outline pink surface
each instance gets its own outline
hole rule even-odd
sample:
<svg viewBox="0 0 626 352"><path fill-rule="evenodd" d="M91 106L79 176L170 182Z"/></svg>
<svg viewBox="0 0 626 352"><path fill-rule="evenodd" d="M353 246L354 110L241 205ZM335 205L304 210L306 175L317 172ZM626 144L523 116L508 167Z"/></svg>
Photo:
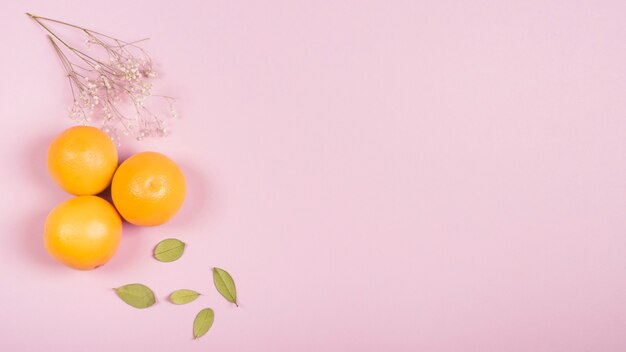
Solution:
<svg viewBox="0 0 626 352"><path fill-rule="evenodd" d="M626 2L622 1L233 1L68 1L5 1L0 12L2 126L2 224L0 252L0 340L5 351L527 351L625 351L626 343ZM126 39L153 38L146 45L164 72L158 84L162 92L182 97L179 107L183 116L169 139L124 143L122 155L146 149L163 152L180 162L188 178L189 194L181 213L170 224L156 228L126 227L120 250L109 264L93 272L79 272L62 267L48 257L42 245L42 224L49 209L68 197L46 176L45 150L52 137L72 123L65 117L70 98L66 81L42 31L24 15L26 11L85 25ZM148 310L134 310L117 299L110 288L138 281L154 288L160 302ZM224 267L235 277L242 307L230 306L213 290L211 266ZM165 265L150 258L153 245L166 237L178 237L189 244L182 260ZM196 312L205 307L215 308L216 322L204 339L192 341L191 325ZM198 289L205 295L185 307L169 304L165 297L178 288Z"/></svg>

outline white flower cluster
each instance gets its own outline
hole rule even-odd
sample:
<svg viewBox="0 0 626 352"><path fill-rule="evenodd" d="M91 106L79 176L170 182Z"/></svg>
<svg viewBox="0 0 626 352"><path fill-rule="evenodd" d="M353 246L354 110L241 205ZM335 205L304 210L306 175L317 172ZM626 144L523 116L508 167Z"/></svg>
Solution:
<svg viewBox="0 0 626 352"><path fill-rule="evenodd" d="M152 80L157 76L150 56L134 42L126 42L88 29L52 19L30 15L32 19L48 31L50 40L64 67L72 93L73 103L69 112L69 117L82 124L100 124L100 128L111 136L114 141L119 144L121 135L131 136L139 140L148 137L161 137L167 135L166 122L160 115L167 115L172 119L178 116L174 106L175 98L152 94ZM86 35L85 44L89 50L83 51L69 45L46 25L46 21L67 26L80 31ZM109 58L102 60L102 56Z"/></svg>

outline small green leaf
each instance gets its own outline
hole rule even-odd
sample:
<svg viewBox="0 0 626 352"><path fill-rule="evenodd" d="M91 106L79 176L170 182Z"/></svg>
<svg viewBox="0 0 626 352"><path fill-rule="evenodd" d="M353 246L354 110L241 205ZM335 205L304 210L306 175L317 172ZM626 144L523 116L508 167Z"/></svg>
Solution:
<svg viewBox="0 0 626 352"><path fill-rule="evenodd" d="M119 298L129 305L139 309L146 308L152 306L156 302L154 294L152 290L143 284L136 283L122 286L114 289Z"/></svg>
<svg viewBox="0 0 626 352"><path fill-rule="evenodd" d="M194 339L198 339L208 332L212 325L214 321L214 311L210 308L205 308L198 313L194 319L193 328Z"/></svg>
<svg viewBox="0 0 626 352"><path fill-rule="evenodd" d="M213 270L213 278L214 284L219 293L228 301L238 306L237 301L236 290L234 282L230 274L224 270L216 267Z"/></svg>
<svg viewBox="0 0 626 352"><path fill-rule="evenodd" d="M169 297L170 301L175 304L180 305L188 303L193 301L198 298L198 296L201 294L197 292L192 290L186 289L181 289L173 292Z"/></svg>
<svg viewBox="0 0 626 352"><path fill-rule="evenodd" d="M154 258L162 262L171 262L176 260L180 258L183 254L185 247L185 243L177 239L169 238L171 239L166 239L158 243L153 252Z"/></svg>

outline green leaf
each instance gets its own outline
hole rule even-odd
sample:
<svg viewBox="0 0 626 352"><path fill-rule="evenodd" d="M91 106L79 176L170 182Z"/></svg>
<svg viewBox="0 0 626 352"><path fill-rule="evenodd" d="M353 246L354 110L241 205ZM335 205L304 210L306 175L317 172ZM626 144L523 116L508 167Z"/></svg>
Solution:
<svg viewBox="0 0 626 352"><path fill-rule="evenodd" d="M228 301L238 306L237 301L236 290L234 282L230 274L224 270L219 268L214 267L213 270L213 280L216 288L221 295Z"/></svg>
<svg viewBox="0 0 626 352"><path fill-rule="evenodd" d="M186 244L178 239L169 238L171 239L166 239L158 243L153 252L154 258L162 262L171 262L176 260L180 258L183 254Z"/></svg>
<svg viewBox="0 0 626 352"><path fill-rule="evenodd" d="M194 339L198 339L208 332L212 325L214 321L214 311L210 308L205 308L198 313L194 319L193 328Z"/></svg>
<svg viewBox="0 0 626 352"><path fill-rule="evenodd" d="M140 309L150 307L156 302L154 294L152 290L146 286L138 283L135 283L122 286L114 289L118 297L131 306L135 307Z"/></svg>
<svg viewBox="0 0 626 352"><path fill-rule="evenodd" d="M197 292L192 290L186 289L181 289L173 292L169 297L170 301L175 304L180 305L188 303L193 301L198 298L198 296L201 294Z"/></svg>

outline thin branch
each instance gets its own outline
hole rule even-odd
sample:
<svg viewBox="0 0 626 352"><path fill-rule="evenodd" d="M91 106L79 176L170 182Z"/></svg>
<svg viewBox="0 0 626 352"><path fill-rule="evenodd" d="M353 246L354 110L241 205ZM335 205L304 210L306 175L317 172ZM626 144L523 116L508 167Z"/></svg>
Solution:
<svg viewBox="0 0 626 352"><path fill-rule="evenodd" d="M131 135L138 139L148 136L161 136L165 134L164 121L145 105L146 98L154 96L167 103L171 117L177 116L173 106L175 98L163 95L152 95L150 80L156 76L153 70L152 60L147 52L136 44L148 39L127 42L74 24L26 13L26 14L47 32L47 36L64 69L72 95L73 103L70 116L87 122L95 112L102 118L103 130L115 134L115 123L122 125L125 134ZM104 51L108 57L108 63L72 46L43 22L49 22L66 26L77 30L87 36L86 43L93 44ZM131 101L135 111L134 116L125 116L116 104ZM68 57L69 52L72 60Z"/></svg>

